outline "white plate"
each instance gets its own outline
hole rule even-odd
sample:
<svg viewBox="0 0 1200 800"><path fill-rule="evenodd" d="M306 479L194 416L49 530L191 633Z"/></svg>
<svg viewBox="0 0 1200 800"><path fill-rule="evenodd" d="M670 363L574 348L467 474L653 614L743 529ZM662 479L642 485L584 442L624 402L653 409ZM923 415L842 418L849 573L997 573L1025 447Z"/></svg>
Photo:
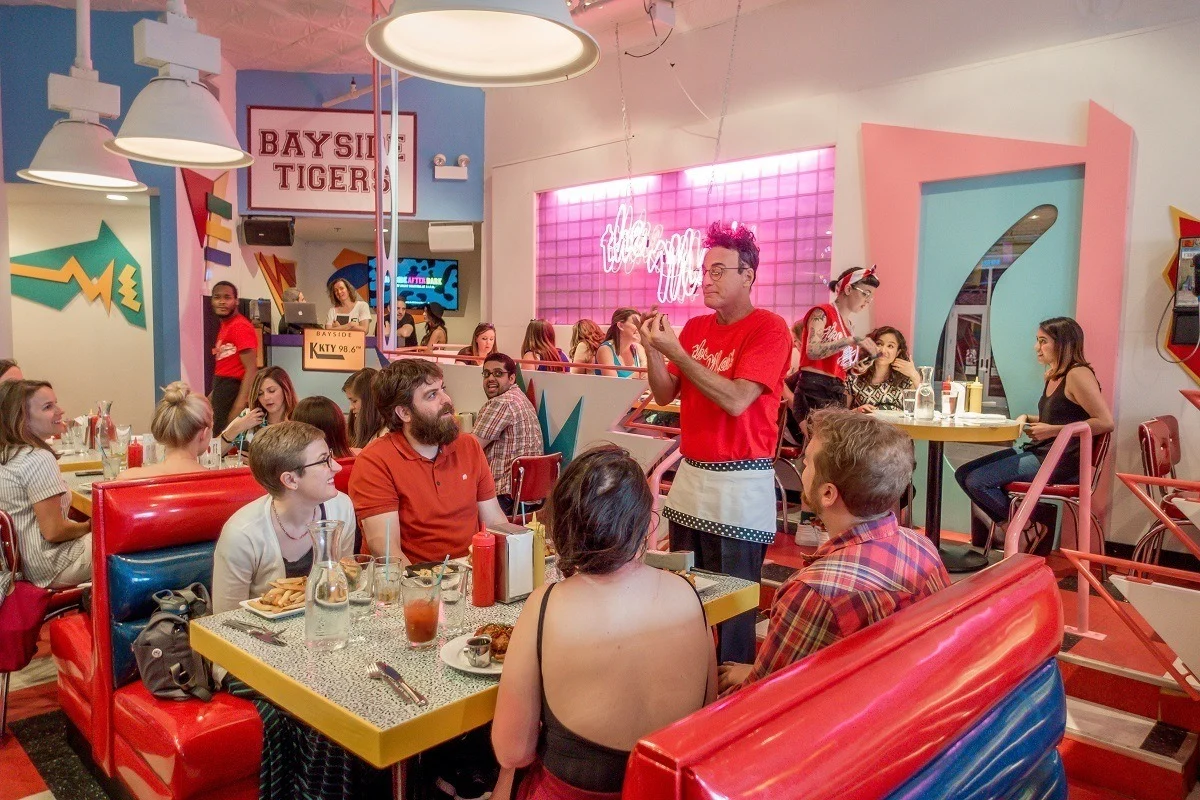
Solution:
<svg viewBox="0 0 1200 800"><path fill-rule="evenodd" d="M299 614L303 614L304 610L303 606L293 609L276 613L266 612L254 607L250 604L250 600L243 600L239 602L239 606L248 611L264 619L272 621L289 618Z"/></svg>
<svg viewBox="0 0 1200 800"><path fill-rule="evenodd" d="M468 640L476 634L468 633L451 640L441 647L440 654L441 660L447 665L464 672L481 675L495 676L501 674L503 665L494 661L487 667L476 667L469 664L462 652Z"/></svg>
<svg viewBox="0 0 1200 800"><path fill-rule="evenodd" d="M717 585L717 581L694 574L693 575L695 582L695 587L697 592L702 592Z"/></svg>

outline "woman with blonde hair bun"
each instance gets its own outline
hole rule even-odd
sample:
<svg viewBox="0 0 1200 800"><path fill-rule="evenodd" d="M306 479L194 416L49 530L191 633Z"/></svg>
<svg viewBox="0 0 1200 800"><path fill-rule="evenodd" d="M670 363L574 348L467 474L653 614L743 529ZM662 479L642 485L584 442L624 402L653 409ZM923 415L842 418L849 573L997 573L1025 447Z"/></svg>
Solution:
<svg viewBox="0 0 1200 800"><path fill-rule="evenodd" d="M166 454L163 462L128 470L119 476L124 480L200 471L204 469L199 462L199 456L207 451L212 435L213 411L210 403L203 395L195 393L186 383L177 381L167 386L152 418L151 431L155 439L166 446Z"/></svg>

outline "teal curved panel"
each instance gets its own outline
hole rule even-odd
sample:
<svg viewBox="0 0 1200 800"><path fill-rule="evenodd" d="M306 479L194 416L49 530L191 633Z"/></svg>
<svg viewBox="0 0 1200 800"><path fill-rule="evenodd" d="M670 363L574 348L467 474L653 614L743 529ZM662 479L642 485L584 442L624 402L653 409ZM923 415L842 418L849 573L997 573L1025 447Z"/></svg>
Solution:
<svg viewBox="0 0 1200 800"><path fill-rule="evenodd" d="M1056 222L1011 265L994 288L989 329L993 358L1005 388L1011 415L1036 412L1037 400L1043 386L1042 371L1033 354L1037 322L1052 316L1074 316L1076 301L1083 190L1082 165L924 184L922 194L913 356L918 365L934 365L940 337L963 284L987 251L1020 219L1038 205L1051 204L1059 210ZM943 482L943 529L969 531L969 503L953 480ZM918 519L924 517L925 469L918 468L915 478L918 499L914 509ZM877 325L894 324L895 320L875 319ZM886 292L886 272L881 272L882 288ZM917 458L925 456L921 447Z"/></svg>

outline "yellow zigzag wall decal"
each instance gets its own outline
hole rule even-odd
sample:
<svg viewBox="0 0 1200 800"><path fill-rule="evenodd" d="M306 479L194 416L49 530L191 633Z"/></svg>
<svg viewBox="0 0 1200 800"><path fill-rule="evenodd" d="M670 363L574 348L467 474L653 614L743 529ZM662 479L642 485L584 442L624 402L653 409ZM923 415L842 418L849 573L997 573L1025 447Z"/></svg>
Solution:
<svg viewBox="0 0 1200 800"><path fill-rule="evenodd" d="M73 256L59 269L35 267L10 262L11 275L56 283L66 284L74 279L80 287L87 302L93 302L100 297L107 312L111 310L113 275L116 261L110 261L102 275L94 281L86 274L78 260Z"/></svg>
<svg viewBox="0 0 1200 800"><path fill-rule="evenodd" d="M137 288L136 279L137 270L131 265L126 265L118 278L119 284L119 293L123 299L121 304L135 312L141 311L141 303L136 300L137 294ZM114 262L110 262L110 270L113 263Z"/></svg>

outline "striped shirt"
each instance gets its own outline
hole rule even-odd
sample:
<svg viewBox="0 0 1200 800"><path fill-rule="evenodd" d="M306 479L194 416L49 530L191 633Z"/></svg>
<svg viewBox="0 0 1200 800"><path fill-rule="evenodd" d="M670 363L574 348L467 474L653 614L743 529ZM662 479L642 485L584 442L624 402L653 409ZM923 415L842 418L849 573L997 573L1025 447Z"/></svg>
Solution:
<svg viewBox="0 0 1200 800"><path fill-rule="evenodd" d="M70 495L54 455L44 449L24 447L5 464L0 465L0 508L12 516L16 530L23 574L26 579L40 587L48 587L54 578L81 558L90 544L90 537L59 543L49 542L42 536L33 507L38 502L59 495L64 518L70 502Z"/></svg>
<svg viewBox="0 0 1200 800"><path fill-rule="evenodd" d="M473 429L474 434L484 447L496 487L497 495L512 495L511 466L518 457L543 455L543 441L541 427L535 410L520 388L515 385L499 395L488 400L481 409Z"/></svg>
<svg viewBox="0 0 1200 800"><path fill-rule="evenodd" d="M767 634L744 687L884 618L949 585L950 579L933 544L927 538L899 525L893 513L858 525L829 540L815 552L812 563L787 578L773 599Z"/></svg>

